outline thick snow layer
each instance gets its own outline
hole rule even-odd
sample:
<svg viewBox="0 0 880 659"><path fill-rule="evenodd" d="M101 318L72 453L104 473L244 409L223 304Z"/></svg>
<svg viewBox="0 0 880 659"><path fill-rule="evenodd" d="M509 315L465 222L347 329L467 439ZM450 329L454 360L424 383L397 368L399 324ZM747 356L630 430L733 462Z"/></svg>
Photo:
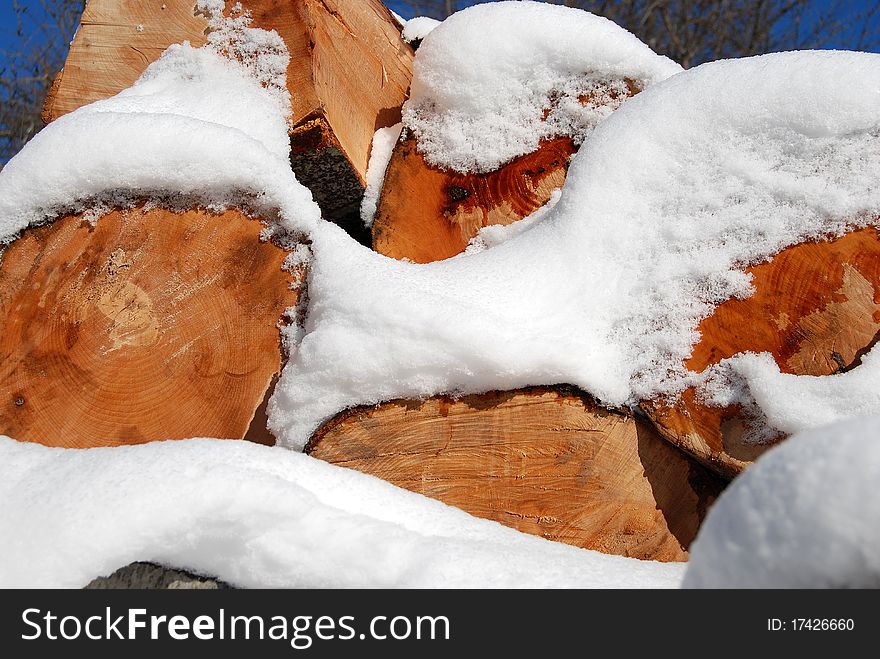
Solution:
<svg viewBox="0 0 880 659"><path fill-rule="evenodd" d="M393 150L400 136L403 126L402 122L391 127L378 129L373 138L366 177L366 186L361 206L361 217L366 227L370 227L373 223L384 181L386 171L392 156Z"/></svg>
<svg viewBox="0 0 880 659"><path fill-rule="evenodd" d="M304 227L316 223L321 216L308 191L293 180L288 162L289 144L287 125L290 103L283 78L288 55L277 34L245 27L239 18L229 24L212 20L217 27L208 46L197 50L186 44L171 46L132 87L117 96L88 105L54 121L36 136L0 173L0 246L27 226L51 219L66 211L79 211L126 203L134 198L158 197L171 206L201 203L213 209L244 202L271 218L282 204ZM230 60L226 54L238 54L244 61Z"/></svg>
<svg viewBox="0 0 880 659"><path fill-rule="evenodd" d="M625 98L629 81L641 89L681 71L680 67L667 58L659 56L630 33L606 19L580 10L537 2L519 1L482 4L455 13L426 36L416 55L410 99L404 107L404 124L414 131L429 163L463 172L495 170L505 162L535 150L542 139L568 134L580 141ZM594 102L581 103L582 98L590 96Z"/></svg>
<svg viewBox="0 0 880 659"><path fill-rule="evenodd" d="M710 370L708 381L701 392L709 402L721 405L737 404L760 413L756 440L763 439L759 432L764 428L788 434L829 424L849 418L877 414L880 410L880 348L875 348L861 359L861 365L848 372L824 377L798 376L782 373L770 353L743 353L725 360Z"/></svg>
<svg viewBox="0 0 880 659"><path fill-rule="evenodd" d="M561 198L561 188L552 192L550 198L546 204L526 217L508 225L489 225L481 228L477 235L469 241L465 254L474 254L498 245L525 232L546 218Z"/></svg>
<svg viewBox="0 0 880 659"><path fill-rule="evenodd" d="M297 321L284 337L292 352L270 404L270 425L284 446L300 449L321 423L346 407L393 399L560 383L579 385L609 405L626 405L655 395L674 394L702 378L682 367L697 338L697 324L723 300L752 292L745 266L768 258L788 245L875 222L880 196L880 56L837 52L790 53L704 65L649 87L599 125L574 159L561 198L540 222L486 251L423 266L393 261L360 246L335 225L322 221L308 191L296 182L286 157L287 134L276 91L259 82L265 67L247 67L222 60L214 45L202 52L183 46L170 50L131 91L58 120L41 132L0 174L0 237L8 240L23 227L95 197L126 195L205 200L213 206L246 202L270 222L310 237L312 261L308 278L308 309L294 311ZM517 17L537 10L530 2L498 5ZM660 62L635 43L631 61ZM773 386L761 404L772 414ZM874 411L866 397L860 412Z"/></svg>
<svg viewBox="0 0 880 659"><path fill-rule="evenodd" d="M421 16L422 17L416 17L405 22L402 32L402 37L407 43L411 43L422 40L436 28L441 22L433 18Z"/></svg>
<svg viewBox="0 0 880 659"><path fill-rule="evenodd" d="M880 416L845 422L799 434L767 452L751 467L739 476L712 507L690 551L690 559L684 582L685 587L732 588L803 588L880 587L880 500L875 493L880 474Z"/></svg>
<svg viewBox="0 0 880 659"><path fill-rule="evenodd" d="M300 447L322 421L347 406L450 392L472 392L565 382L576 384L612 406L680 391L697 377L682 367L698 337L697 326L721 301L752 293L745 266L765 260L788 245L874 222L880 200L880 56L837 52L802 52L707 64L680 74L637 95L597 128L574 159L560 201L545 219L522 234L484 252L426 265L399 263L357 248L338 230L322 230L313 234L314 260L309 281L311 302L302 342L283 373L270 406L270 425L287 446Z"/></svg>
<svg viewBox="0 0 880 659"><path fill-rule="evenodd" d="M241 442L193 440L108 449L75 450L53 449L0 438L0 535L4 540L0 587L78 587L133 561L146 560L214 576L241 587L676 587L680 580L684 565L646 562L587 551L529 536L400 489L378 479L288 451Z"/></svg>

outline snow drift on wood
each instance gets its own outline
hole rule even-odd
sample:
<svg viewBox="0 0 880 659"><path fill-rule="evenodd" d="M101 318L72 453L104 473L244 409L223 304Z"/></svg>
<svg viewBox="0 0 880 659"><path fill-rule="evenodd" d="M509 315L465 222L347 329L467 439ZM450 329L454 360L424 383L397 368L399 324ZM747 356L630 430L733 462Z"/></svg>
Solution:
<svg viewBox="0 0 880 659"><path fill-rule="evenodd" d="M442 22L429 17L422 16L416 17L405 22L402 32L402 37L407 43L411 43L423 40L429 34Z"/></svg>
<svg viewBox="0 0 880 659"><path fill-rule="evenodd" d="M320 423L347 406L450 392L474 393L564 382L575 384L612 406L679 392L698 377L682 366L697 339L697 324L727 298L752 294L745 266L768 259L786 246L876 222L880 193L880 55L833 52L803 52L713 63L676 75L631 99L597 128L574 159L559 203L542 221L525 232L484 252L422 266L396 262L351 246L341 232L323 229L313 234L315 259L310 278L311 303L303 340L283 374L270 407L270 425L286 445L299 448Z"/></svg>
<svg viewBox="0 0 880 659"><path fill-rule="evenodd" d="M630 85L640 90L682 70L668 58L659 56L630 33L607 19L575 9L525 1L488 3L457 12L429 33L416 54L410 100L404 106L404 122L416 135L429 163L462 172L490 172L516 157L535 151L541 140L568 134L580 141L626 97Z"/></svg>
<svg viewBox="0 0 880 659"><path fill-rule="evenodd" d="M796 435L768 452L734 482L711 509L693 546L684 583L685 587L722 588L880 588L880 506L875 490L880 474L880 416L849 421Z"/></svg>
<svg viewBox="0 0 880 659"><path fill-rule="evenodd" d="M270 218L284 202L305 226L317 222L321 214L307 190L294 181L288 162L289 144L287 121L290 104L284 77L288 53L277 33L248 28L242 17L227 22L211 19L215 28L206 47L196 49L186 44L170 46L133 86L117 96L85 106L47 125L0 173L0 246L27 226L50 220L62 214L125 205L133 198L153 197L173 207L200 204L217 209L233 205L252 206ZM241 57L242 61L228 59L231 54Z"/></svg>
<svg viewBox="0 0 880 659"><path fill-rule="evenodd" d="M378 479L295 453L241 442L188 440L109 449L72 450L52 449L0 438L0 499L0 537L7 539L0 569L1 587L79 587L132 561L145 560L210 575L239 587L676 587L684 570L681 564L652 563L586 551L522 534L393 486Z"/></svg>
<svg viewBox="0 0 880 659"><path fill-rule="evenodd" d="M0 235L7 241L22 228L101 195L184 196L215 206L238 203L259 211L263 219L312 239L306 319L285 331L292 354L270 403L270 425L284 446L301 449L318 425L346 407L445 393L475 393L557 383L575 384L612 406L677 392L700 378L682 366L697 338L696 325L724 300L752 292L744 267L768 258L786 246L876 222L880 198L880 56L837 52L792 53L707 64L647 88L598 126L575 157L560 202L530 229L483 252L424 266L392 261L358 245L335 225L322 221L308 191L296 182L286 157L287 131L277 98L246 67L221 59L213 47L202 53L181 45L152 66L143 82L120 96L70 114L47 127L0 173ZM525 2L496 6L517 16L536 7ZM561 20L554 30L565 36L568 21ZM649 52L635 44L634 60Z"/></svg>
<svg viewBox="0 0 880 659"><path fill-rule="evenodd" d="M394 148L400 136L403 126L401 122L390 127L378 129L373 137L370 156L366 178L366 187L361 205L361 217L365 226L371 227L376 213L380 195L388 166L392 156Z"/></svg>

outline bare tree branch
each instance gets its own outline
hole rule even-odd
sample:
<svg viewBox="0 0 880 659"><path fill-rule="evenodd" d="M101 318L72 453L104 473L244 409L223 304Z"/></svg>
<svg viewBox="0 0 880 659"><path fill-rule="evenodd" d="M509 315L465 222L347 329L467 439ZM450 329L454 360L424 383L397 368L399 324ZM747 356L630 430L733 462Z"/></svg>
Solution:
<svg viewBox="0 0 880 659"><path fill-rule="evenodd" d="M58 70L62 67L69 44L77 28L85 0L40 0L38 4L26 5L14 0L13 5L17 21L16 30L18 41L8 52L0 52L3 64L0 68L0 164L7 162L42 126L40 115L45 97Z"/></svg>
<svg viewBox="0 0 880 659"><path fill-rule="evenodd" d="M687 67L718 59L747 56L784 50L832 47L865 50L880 49L880 3L861 3L841 0L545 0L554 4L580 8L609 18L632 32L659 53L666 55ZM415 14L444 18L454 11L478 2L439 0L402 0Z"/></svg>

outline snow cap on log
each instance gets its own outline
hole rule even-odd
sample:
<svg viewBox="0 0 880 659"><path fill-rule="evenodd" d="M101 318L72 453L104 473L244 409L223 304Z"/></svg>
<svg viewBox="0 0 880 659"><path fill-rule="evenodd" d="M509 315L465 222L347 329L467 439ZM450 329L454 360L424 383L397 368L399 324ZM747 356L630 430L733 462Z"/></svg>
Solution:
<svg viewBox="0 0 880 659"><path fill-rule="evenodd" d="M291 102L287 118L291 126L292 164L301 182L311 189L326 218L341 224L354 233L363 233L357 212L363 194L371 140L376 129L398 123L411 76L412 50L402 39L397 24L380 0L325 0L317 3L311 0L246 0L241 9L226 2L227 19L219 20L224 10L224 0L168 0L162 3L142 0L121 3L114 0L90 0L64 66L47 101L43 118L49 122L83 105L115 94L131 85L168 45L186 40L194 45L229 40L224 32L252 27L277 31L290 54L283 67ZM248 48L230 53L241 59L249 58ZM251 44L265 62L266 58L263 44Z"/></svg>
<svg viewBox="0 0 880 659"><path fill-rule="evenodd" d="M56 120L36 135L0 173L0 244L11 241L21 229L72 212L108 210L138 198L162 199L164 205L186 209L199 205L214 209L243 204L268 220L284 204L304 229L320 221L320 213L307 189L291 181L286 116L289 101L282 74L270 85L264 76L271 64L247 65L223 56L235 43L220 43L197 49L185 44L171 46L132 86L113 97L84 106ZM285 47L276 34L269 54L274 62L277 48ZM230 36L235 41L250 41L254 30ZM258 38L265 41L271 33L264 33Z"/></svg>
<svg viewBox="0 0 880 659"><path fill-rule="evenodd" d="M564 182L570 158L594 127L635 93L682 70L680 66L657 54L627 31L608 20L576 9L531 2L501 2L480 5L458 12L431 31L416 55L411 96L404 107L405 135L391 158L375 219L368 211L363 220L372 227L374 249L390 257L423 263L448 258L462 252L483 226L514 223L540 208Z"/></svg>
<svg viewBox="0 0 880 659"><path fill-rule="evenodd" d="M638 94L596 128L574 159L559 203L541 220L509 240L481 252L421 267L346 248L342 240L324 231L313 243L316 260L310 276L311 309L303 342L282 377L271 406L270 423L288 445L301 446L320 424L345 407L452 392L465 394L560 382L572 383L611 407L678 395L692 384L696 374L685 365L699 339L698 326L723 302L755 293L747 267L767 261L789 246L876 226L880 193L880 55L834 52L801 52L713 63L683 72Z"/></svg>
<svg viewBox="0 0 880 659"><path fill-rule="evenodd" d="M616 107L613 98L624 99L630 85L640 90L683 70L669 59L658 55L629 32L607 19L576 9L528 1L478 4L454 14L429 33L419 49L413 69L411 96L404 108L404 123L414 133L429 164L463 173L493 171L515 158L535 151L541 141L567 135L579 142Z"/></svg>

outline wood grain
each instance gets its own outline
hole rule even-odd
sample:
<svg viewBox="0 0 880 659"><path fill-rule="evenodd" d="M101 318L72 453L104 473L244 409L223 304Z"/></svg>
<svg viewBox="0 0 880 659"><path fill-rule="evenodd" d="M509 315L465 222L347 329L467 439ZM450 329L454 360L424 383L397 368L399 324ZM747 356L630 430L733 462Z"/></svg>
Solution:
<svg viewBox="0 0 880 659"><path fill-rule="evenodd" d="M205 43L208 24L205 17L194 15L195 0L88 0L62 72L57 77L44 106L43 119L48 123L84 105L115 95L135 82L151 62L156 60L168 46L188 40L195 48Z"/></svg>
<svg viewBox="0 0 880 659"><path fill-rule="evenodd" d="M880 239L876 228L869 227L834 240L801 244L782 251L769 262L749 268L756 292L746 300L730 299L699 325L701 338L685 366L698 374L709 366L743 351L770 352L783 373L822 376L854 369L880 335ZM743 442L743 433L746 421L738 407L710 407L701 402L693 389L688 389L673 406L647 401L641 405L664 436L725 476L732 477L741 471L770 446Z"/></svg>
<svg viewBox="0 0 880 659"><path fill-rule="evenodd" d="M0 262L0 434L53 446L80 447L142 443L153 440L196 437L247 438L273 443L257 413L282 362L278 324L285 309L297 303L298 292L291 289L290 275L281 271L286 251L260 240L261 224L233 210L218 215L197 211L134 210L113 212L93 224L77 216L68 216L48 226L28 230L7 249Z"/></svg>
<svg viewBox="0 0 880 659"><path fill-rule="evenodd" d="M479 516L546 538L608 553L664 561L682 561L707 509L724 485L720 479L659 437L648 422L598 407L589 397L571 389L533 388L511 392L496 392L460 398L435 397L422 401L393 401L376 407L351 409L322 427L305 449L313 456L383 478L401 487L433 497Z"/></svg>
<svg viewBox="0 0 880 659"><path fill-rule="evenodd" d="M567 137L546 142L535 152L512 161L497 171L486 174L459 174L430 166L418 149L415 138L410 136L396 146L389 164L372 231L374 249L389 257L423 263L446 259L461 253L482 227L498 224L507 225L527 216L548 202L553 191L564 185L570 158L576 151L573 141Z"/></svg>
<svg viewBox="0 0 880 659"><path fill-rule="evenodd" d="M401 138L394 150L387 169L372 228L372 243L375 250L389 257L425 263L446 259L462 252L484 226L510 224L526 217L547 203L553 191L564 186L571 157L579 150L571 138L561 137L543 141L535 151L510 161L492 172L463 174L431 165L420 151L416 137L409 135ZM580 97L581 104L597 108L613 109L641 90L641 83L625 78L600 87L597 91ZM551 109L545 108L545 118Z"/></svg>
<svg viewBox="0 0 880 659"><path fill-rule="evenodd" d="M372 138L376 130L400 121L400 109L410 85L413 51L402 39L397 26L388 9L378 0L244 0L241 5L252 14L254 27L278 31L292 55L286 76L292 103L291 125L322 118L329 124L358 181L364 183ZM48 122L81 106L115 94L131 85L169 45L188 40L196 47L206 42L207 19L194 14L195 0L89 0L64 67L45 106L44 119Z"/></svg>

